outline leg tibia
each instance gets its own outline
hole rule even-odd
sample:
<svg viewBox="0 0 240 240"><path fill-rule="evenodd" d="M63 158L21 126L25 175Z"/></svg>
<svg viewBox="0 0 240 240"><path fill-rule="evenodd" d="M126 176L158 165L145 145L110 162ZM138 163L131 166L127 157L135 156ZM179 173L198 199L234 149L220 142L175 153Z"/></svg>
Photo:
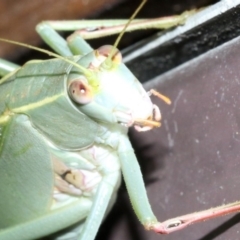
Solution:
<svg viewBox="0 0 240 240"><path fill-rule="evenodd" d="M127 136L122 135L120 140L119 151L119 156L121 163L123 175L127 188L130 199L135 212L141 223L147 228L151 228L157 221L157 220L153 213L147 196L146 191L143 180L139 165L131 145Z"/></svg>

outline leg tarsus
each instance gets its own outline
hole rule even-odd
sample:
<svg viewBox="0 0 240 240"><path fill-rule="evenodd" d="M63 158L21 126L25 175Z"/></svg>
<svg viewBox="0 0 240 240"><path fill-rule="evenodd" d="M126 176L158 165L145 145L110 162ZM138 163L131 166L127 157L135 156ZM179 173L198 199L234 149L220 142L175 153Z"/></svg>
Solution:
<svg viewBox="0 0 240 240"><path fill-rule="evenodd" d="M153 226L152 230L158 233L165 234L166 234L180 230L185 228L190 225L195 223L205 221L214 218L226 215L232 213L236 213L240 211L240 202L237 202L233 203L210 209L185 215L171 219L168 220L161 223L158 223Z"/></svg>

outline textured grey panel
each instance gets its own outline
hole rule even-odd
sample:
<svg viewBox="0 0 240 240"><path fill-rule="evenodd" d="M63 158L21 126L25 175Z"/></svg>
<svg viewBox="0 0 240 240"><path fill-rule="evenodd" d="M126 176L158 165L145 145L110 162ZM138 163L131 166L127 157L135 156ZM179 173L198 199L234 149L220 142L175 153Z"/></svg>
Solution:
<svg viewBox="0 0 240 240"><path fill-rule="evenodd" d="M240 0L222 0L217 3L208 7L188 18L185 24L174 29L164 34L161 32L153 37L140 42L130 47L124 51L124 60L137 77L142 81L146 81L177 66L226 42L240 35Z"/></svg>
<svg viewBox="0 0 240 240"><path fill-rule="evenodd" d="M145 179L148 193L152 206L157 216L161 221L174 217L192 212L206 209L240 199L239 185L240 181L240 131L239 127L240 121L240 67L240 38L237 38L181 66L176 69L156 78L146 84L146 89L154 88L169 96L173 102L169 107L159 100L153 101L161 107L163 118L161 128L145 133L136 133L133 129L130 135L140 162ZM223 240L239 239L239 227L240 215L231 215L197 224L179 232L163 236L145 231L135 217L130 205L127 195L123 189L113 212L106 224L112 223L111 230L104 239L119 239L157 240L161 239L168 240L208 240L212 239Z"/></svg>

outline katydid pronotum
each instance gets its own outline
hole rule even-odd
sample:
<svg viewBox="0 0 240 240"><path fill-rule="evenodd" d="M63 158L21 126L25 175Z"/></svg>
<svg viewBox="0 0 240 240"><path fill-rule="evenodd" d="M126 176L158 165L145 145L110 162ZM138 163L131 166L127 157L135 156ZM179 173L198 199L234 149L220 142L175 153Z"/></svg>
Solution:
<svg viewBox="0 0 240 240"><path fill-rule="evenodd" d="M0 105L1 145L0 165L3 170L0 176L1 190L0 206L1 224L0 239L35 239L65 229L60 233L53 236L57 239L94 239L102 220L113 204L116 197L122 171L132 205L137 216L146 229L161 233L165 233L182 228L192 220L191 215L159 223L152 212L145 190L140 170L133 150L127 136L127 127L134 126L138 131L149 130L160 125L161 114L157 106L153 105L149 97L150 94L158 95L154 90L148 93L143 89L141 85L121 61L121 55L115 47L105 46L94 51L81 37L77 32L69 37L67 42L56 33L54 28L63 30L67 29L62 23L57 27L58 22L46 22L38 25L37 30L44 40L62 57L49 53L58 58L44 61L30 61L21 68L13 64L2 61L1 74L4 76L1 81ZM175 23L182 23L185 15L181 17L167 19ZM74 30L79 27L70 22L65 22L66 26Z"/></svg>

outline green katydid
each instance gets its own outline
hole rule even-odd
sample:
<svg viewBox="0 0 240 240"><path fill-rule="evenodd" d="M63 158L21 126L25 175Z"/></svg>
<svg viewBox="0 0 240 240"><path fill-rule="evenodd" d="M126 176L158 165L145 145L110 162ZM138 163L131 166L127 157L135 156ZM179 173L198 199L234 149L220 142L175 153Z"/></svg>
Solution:
<svg viewBox="0 0 240 240"><path fill-rule="evenodd" d="M0 118L1 130L1 159L0 164L4 174L1 174L2 196L0 203L1 226L0 239L35 239L67 228L61 239L66 238L94 239L102 219L114 201L120 181L120 174L122 169L133 206L139 219L147 229L158 223L148 201L141 174L135 155L127 136L128 127L134 125L139 130L147 130L160 125L160 111L151 101L149 97L140 84L127 68L121 62L121 55L114 47L105 46L93 51L87 43L78 36L72 37L69 43L65 42L48 24L40 24L37 29L41 36L62 56L69 56L65 58L58 57L54 59L45 61L30 61L20 68L2 61L2 72L5 76L1 79L1 114ZM81 53L85 56L72 56Z"/></svg>
<svg viewBox="0 0 240 240"><path fill-rule="evenodd" d="M69 239L94 239L102 220L113 204L116 197L122 171L132 205L137 217L146 229L161 233L165 233L181 227L183 222L180 218L164 223L159 223L151 210L136 157L127 136L127 127L134 126L138 131L149 130L160 125L160 110L150 101L149 94L160 95L154 91L147 93L137 80L121 61L121 54L115 47L105 46L94 51L81 37L78 33L73 34L67 42L58 35L53 28L54 24L48 22L38 25L37 29L42 38L62 57L46 52L58 58L44 61L30 61L20 68L15 65L2 61L1 73L5 76L0 81L0 137L0 167L2 171L0 178L1 185L0 212L1 240L26 239L35 239L65 229L54 238ZM72 29L72 23L64 23Z"/></svg>

